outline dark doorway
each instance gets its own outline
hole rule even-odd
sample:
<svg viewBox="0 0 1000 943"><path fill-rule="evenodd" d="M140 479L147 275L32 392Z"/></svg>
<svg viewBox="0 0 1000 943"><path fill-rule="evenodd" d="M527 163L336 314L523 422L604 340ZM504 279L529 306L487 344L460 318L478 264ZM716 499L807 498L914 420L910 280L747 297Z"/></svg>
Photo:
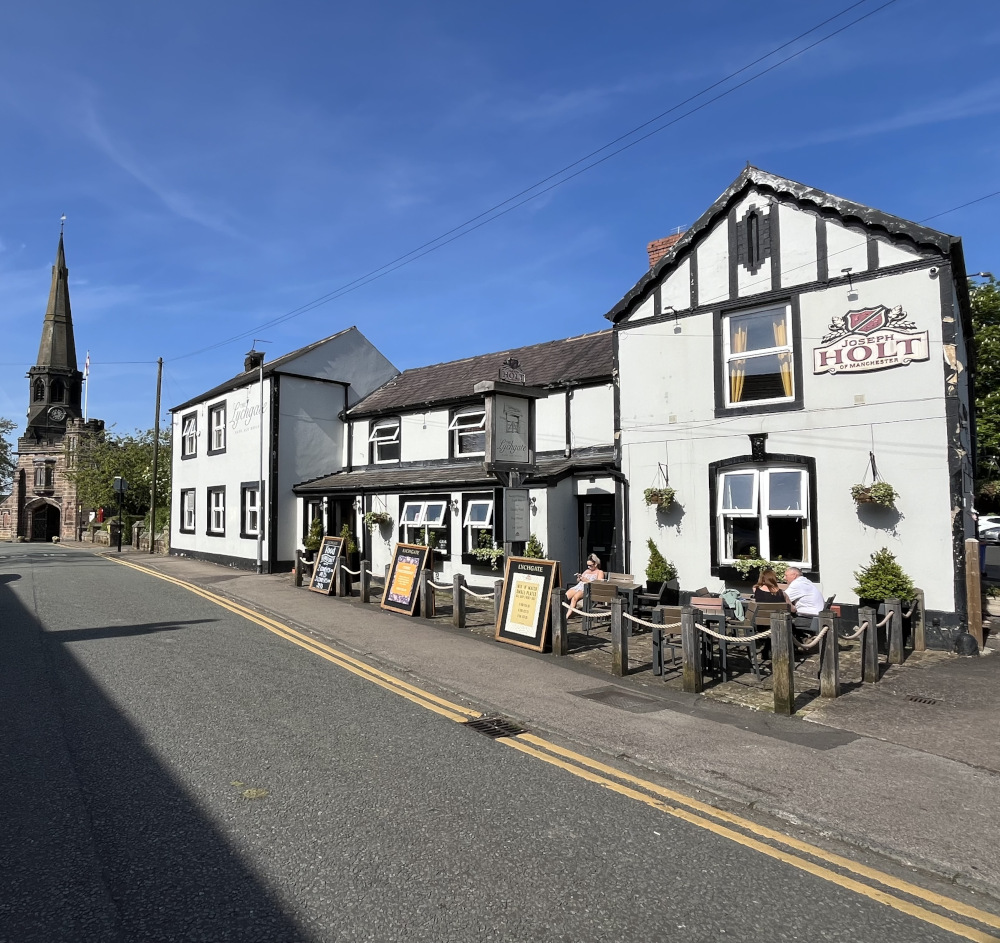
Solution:
<svg viewBox="0 0 1000 943"><path fill-rule="evenodd" d="M592 495L579 498L579 538L580 554L578 565L582 568L583 562L589 554L594 553L600 558L602 567L605 571L620 569L620 563L618 559L618 543L615 516L615 498L611 495Z"/></svg>
<svg viewBox="0 0 1000 943"><path fill-rule="evenodd" d="M31 541L50 541L52 537L58 537L60 533L60 511L56 506L44 504L35 508L32 513L31 536Z"/></svg>

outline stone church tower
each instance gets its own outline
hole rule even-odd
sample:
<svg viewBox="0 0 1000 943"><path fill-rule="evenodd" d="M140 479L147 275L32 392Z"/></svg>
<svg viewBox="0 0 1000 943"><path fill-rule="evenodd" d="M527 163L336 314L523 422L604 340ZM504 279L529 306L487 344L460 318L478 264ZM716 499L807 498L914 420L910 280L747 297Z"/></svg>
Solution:
<svg viewBox="0 0 1000 943"><path fill-rule="evenodd" d="M17 444L17 468L14 475L12 494L0 505L0 538L50 541L54 537L78 540L83 509L78 505L76 485L66 476L67 464L74 461L81 436L101 432L104 428L103 420L84 421L81 406L83 376L77 366L63 239L61 232L36 364L29 369L27 427Z"/></svg>

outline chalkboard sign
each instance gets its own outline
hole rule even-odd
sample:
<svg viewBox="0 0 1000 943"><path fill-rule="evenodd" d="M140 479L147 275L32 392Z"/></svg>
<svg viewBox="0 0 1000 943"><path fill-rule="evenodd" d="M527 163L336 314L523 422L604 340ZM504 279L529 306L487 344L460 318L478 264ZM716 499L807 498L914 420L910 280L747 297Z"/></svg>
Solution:
<svg viewBox="0 0 1000 943"><path fill-rule="evenodd" d="M545 646L550 614L552 588L560 584L561 578L560 562L527 558L509 557L506 562L501 605L496 628L496 639L524 647L542 651Z"/></svg>
<svg viewBox="0 0 1000 943"><path fill-rule="evenodd" d="M335 586L336 572L344 540L342 537L329 537L324 537L316 558L314 569L308 588L309 590L330 595L333 591Z"/></svg>
<svg viewBox="0 0 1000 943"><path fill-rule="evenodd" d="M381 608L414 616L419 600L419 577L428 557L429 547L421 545L411 545L399 543L395 547L381 602Z"/></svg>

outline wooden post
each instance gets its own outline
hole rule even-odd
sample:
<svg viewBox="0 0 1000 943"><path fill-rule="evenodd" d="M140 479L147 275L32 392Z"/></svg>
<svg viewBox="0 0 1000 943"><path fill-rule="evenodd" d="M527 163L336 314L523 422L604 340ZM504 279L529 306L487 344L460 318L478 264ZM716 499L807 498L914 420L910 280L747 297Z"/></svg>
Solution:
<svg viewBox="0 0 1000 943"><path fill-rule="evenodd" d="M877 609L870 607L861 607L858 611L858 619L859 627L867 622L868 626L862 636L862 682L867 683L876 683L879 678L879 667L877 617Z"/></svg>
<svg viewBox="0 0 1000 943"><path fill-rule="evenodd" d="M663 675L664 654L663 651L663 628L656 627L652 631L652 672L654 676L659 677ZM663 624L663 610L658 606L653 608L651 620L655 625L660 626Z"/></svg>
<svg viewBox="0 0 1000 943"><path fill-rule="evenodd" d="M980 582L979 543L978 539L970 538L965 541L965 563L968 631L976 640L981 651L984 645L984 639L981 586Z"/></svg>
<svg viewBox="0 0 1000 943"><path fill-rule="evenodd" d="M622 617L622 602L621 597L617 596L611 601L611 632L612 654L612 674L618 677L622 677L628 674L629 661L628 646L628 634L626 624Z"/></svg>
<svg viewBox="0 0 1000 943"><path fill-rule="evenodd" d="M494 625L499 621L502 603L503 587L503 579L494 580Z"/></svg>
<svg viewBox="0 0 1000 943"><path fill-rule="evenodd" d="M353 579L351 574L347 572L347 561L342 555L339 557L338 576L339 581L338 594L343 597L348 598L353 597Z"/></svg>
<svg viewBox="0 0 1000 943"><path fill-rule="evenodd" d="M338 555L336 565L334 571L331 575L331 595L335 597L339 597L343 595L342 590L342 581L341 570L343 563L343 557Z"/></svg>
<svg viewBox="0 0 1000 943"><path fill-rule="evenodd" d="M566 620L565 615L567 611L562 608L565 601L565 590L558 586L553 589L551 597L551 608L550 612L552 639L552 654L558 656L564 656L568 654L568 641Z"/></svg>
<svg viewBox="0 0 1000 943"><path fill-rule="evenodd" d="M425 569L420 572L420 582L419 586L420 596L421 614L424 619L432 619L434 616L434 590L430 584L433 573Z"/></svg>
<svg viewBox="0 0 1000 943"><path fill-rule="evenodd" d="M301 560L301 551L296 548L292 577L293 586L298 588L302 586L302 574L301 569L302 565Z"/></svg>
<svg viewBox="0 0 1000 943"><path fill-rule="evenodd" d="M819 630L828 629L822 643L820 678L821 697L838 698L840 693L839 666L839 642L837 621L832 611L825 610L819 614Z"/></svg>
<svg viewBox="0 0 1000 943"><path fill-rule="evenodd" d="M360 565L360 598L362 603L369 603L371 600L371 574L370 561L366 560L361 560Z"/></svg>
<svg viewBox="0 0 1000 943"><path fill-rule="evenodd" d="M774 713L790 716L794 713L794 643L790 613L771 613L772 668L773 676Z"/></svg>
<svg viewBox="0 0 1000 943"><path fill-rule="evenodd" d="M925 597L923 589L915 588L912 604L916 610L911 617L910 621L913 640L914 651L926 651Z"/></svg>
<svg viewBox="0 0 1000 943"><path fill-rule="evenodd" d="M465 594L463 590L465 582L463 574L459 573L453 575L453 600L452 625L463 629L466 625Z"/></svg>
<svg viewBox="0 0 1000 943"><path fill-rule="evenodd" d="M891 618L887 625L888 643L888 663L892 665L901 665L904 661L904 640L901 601L897 598L887 598L885 601L886 615L892 614Z"/></svg>
<svg viewBox="0 0 1000 943"><path fill-rule="evenodd" d="M688 693L702 693L704 680L701 653L700 633L696 625L696 621L700 621L701 611L689 607L683 607L681 615L682 652L683 665L682 670L682 678L683 690Z"/></svg>

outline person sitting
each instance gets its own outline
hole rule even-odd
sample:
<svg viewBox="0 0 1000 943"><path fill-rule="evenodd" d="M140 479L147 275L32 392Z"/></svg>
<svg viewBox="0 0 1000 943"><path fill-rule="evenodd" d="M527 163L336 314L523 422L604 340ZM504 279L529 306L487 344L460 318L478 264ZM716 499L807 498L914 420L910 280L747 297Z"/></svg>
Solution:
<svg viewBox="0 0 1000 943"><path fill-rule="evenodd" d="M572 618L577 605L583 597L585 592L585 584L604 579L606 574L600 569L600 559L592 553L587 559L585 571L577 574L577 583L566 592L570 605L566 618Z"/></svg>
<svg viewBox="0 0 1000 943"><path fill-rule="evenodd" d="M784 578L787 587L785 592L791 611L795 617L796 628L807 629L813 628L814 619L822 612L825 606L825 601L819 588L806 577L798 567L791 566L786 568Z"/></svg>
<svg viewBox="0 0 1000 943"><path fill-rule="evenodd" d="M777 603L784 603L788 601L778 582L776 572L771 568L763 568L760 572L758 581L753 588L753 599L758 602Z"/></svg>

